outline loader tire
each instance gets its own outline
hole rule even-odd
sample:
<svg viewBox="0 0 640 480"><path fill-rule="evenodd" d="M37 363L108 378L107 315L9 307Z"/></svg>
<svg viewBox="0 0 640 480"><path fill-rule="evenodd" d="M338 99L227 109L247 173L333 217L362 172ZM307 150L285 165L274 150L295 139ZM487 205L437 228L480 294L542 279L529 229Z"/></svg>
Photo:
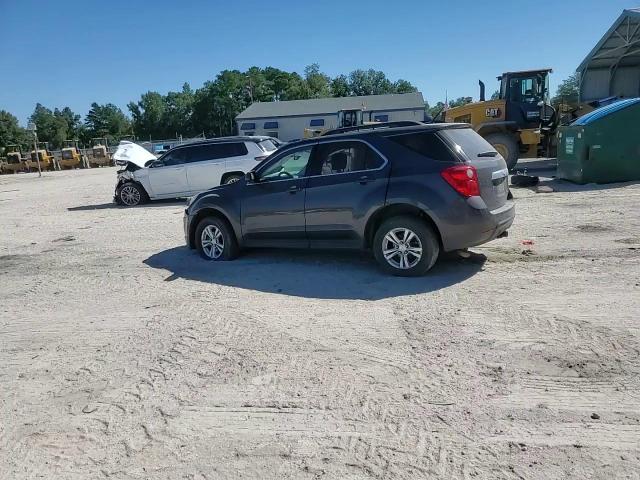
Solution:
<svg viewBox="0 0 640 480"><path fill-rule="evenodd" d="M484 138L489 143L501 154L505 161L509 170L512 171L515 167L517 163L519 155L519 148L518 143L514 135L505 132L491 133Z"/></svg>

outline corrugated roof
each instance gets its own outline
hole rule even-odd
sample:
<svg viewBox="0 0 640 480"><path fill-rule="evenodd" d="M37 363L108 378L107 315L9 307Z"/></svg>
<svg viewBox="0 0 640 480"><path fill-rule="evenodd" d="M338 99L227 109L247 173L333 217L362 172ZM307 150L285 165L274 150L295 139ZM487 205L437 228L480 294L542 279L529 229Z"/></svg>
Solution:
<svg viewBox="0 0 640 480"><path fill-rule="evenodd" d="M640 98L633 98L631 99L626 99L618 101L606 106L597 109L579 118L571 124L581 126L590 124L598 120L621 110L640 103Z"/></svg>
<svg viewBox="0 0 640 480"><path fill-rule="evenodd" d="M304 100L269 102L258 102L254 103L236 117L237 120L260 118L285 117L289 116L336 113L342 109L386 110L424 108L424 99L420 92L414 93L343 97L335 97Z"/></svg>
<svg viewBox="0 0 640 480"><path fill-rule="evenodd" d="M625 9L615 22L577 68L577 71L582 71L588 66L594 68L608 68L621 61L637 63L640 59L640 55L638 50L640 46L640 8L634 8L630 9Z"/></svg>

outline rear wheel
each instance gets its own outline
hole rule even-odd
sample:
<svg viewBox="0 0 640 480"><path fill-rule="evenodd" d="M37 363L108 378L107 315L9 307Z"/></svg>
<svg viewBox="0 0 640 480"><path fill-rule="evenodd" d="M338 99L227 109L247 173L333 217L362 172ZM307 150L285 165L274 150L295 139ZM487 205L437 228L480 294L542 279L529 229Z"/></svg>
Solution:
<svg viewBox="0 0 640 480"><path fill-rule="evenodd" d="M519 150L518 143L513 135L503 132L493 133L486 136L485 138L500 154L504 159L507 164L507 166L510 171L514 169L517 163L519 155Z"/></svg>
<svg viewBox="0 0 640 480"><path fill-rule="evenodd" d="M233 231L225 221L217 217L207 217L200 222L197 227L195 237L197 250L204 259L211 261L222 261L231 260L237 257L239 249L235 235Z"/></svg>
<svg viewBox="0 0 640 480"><path fill-rule="evenodd" d="M417 276L425 274L435 263L439 254L439 245L436 235L430 226L418 218L406 216L399 216L385 220L378 229L374 238L373 248L375 257L382 268L388 273L398 276Z"/></svg>

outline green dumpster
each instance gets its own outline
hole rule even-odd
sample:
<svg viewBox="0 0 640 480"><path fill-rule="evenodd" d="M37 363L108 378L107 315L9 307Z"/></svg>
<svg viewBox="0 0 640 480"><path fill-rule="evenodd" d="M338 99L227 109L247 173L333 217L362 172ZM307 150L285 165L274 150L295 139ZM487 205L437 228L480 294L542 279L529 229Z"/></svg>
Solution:
<svg viewBox="0 0 640 480"><path fill-rule="evenodd" d="M640 180L640 98L622 100L595 110L579 118L568 126L560 127L558 135L558 177L582 184L589 183L604 183Z"/></svg>

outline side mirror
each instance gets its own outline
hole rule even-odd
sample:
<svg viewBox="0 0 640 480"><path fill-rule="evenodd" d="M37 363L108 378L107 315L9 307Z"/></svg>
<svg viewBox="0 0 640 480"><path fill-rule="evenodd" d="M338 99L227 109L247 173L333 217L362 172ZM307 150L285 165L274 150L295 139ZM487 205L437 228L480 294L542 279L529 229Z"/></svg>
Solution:
<svg viewBox="0 0 640 480"><path fill-rule="evenodd" d="M250 171L245 174L245 180L249 183L256 183L257 181L257 177L255 173L256 172Z"/></svg>

